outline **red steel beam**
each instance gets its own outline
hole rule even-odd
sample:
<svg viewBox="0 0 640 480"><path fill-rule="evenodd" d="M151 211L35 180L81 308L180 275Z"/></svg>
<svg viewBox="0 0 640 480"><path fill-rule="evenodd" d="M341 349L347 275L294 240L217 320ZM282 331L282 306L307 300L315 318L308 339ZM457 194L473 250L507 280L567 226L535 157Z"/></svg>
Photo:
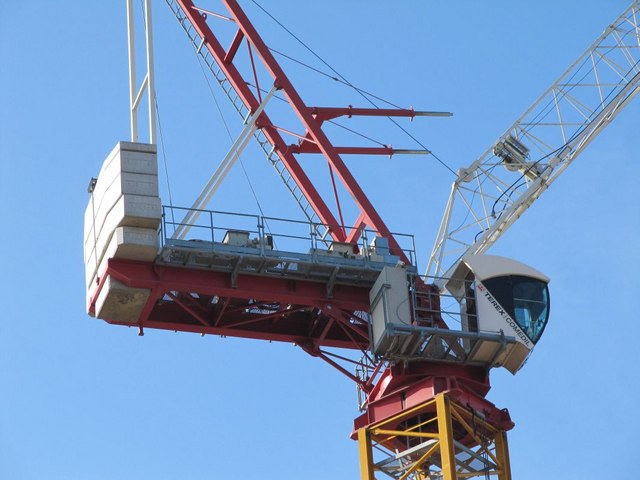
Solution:
<svg viewBox="0 0 640 480"><path fill-rule="evenodd" d="M219 327L207 327L195 323L191 324L182 322L173 322L166 318L157 315L152 318L144 321L141 326L145 329L149 329L193 333L208 335L226 336L231 337L289 343L300 345L312 340L302 335L284 332L272 331L264 331L236 329L230 329ZM366 348L366 346L354 346L351 340L338 338L326 338L323 342L323 346L332 348L359 349ZM105 321L112 325L129 326L127 327L138 326L116 320L106 319Z"/></svg>
<svg viewBox="0 0 640 480"><path fill-rule="evenodd" d="M363 213L361 213L351 230L346 240L347 243L356 243L359 239L362 234L362 231L366 226Z"/></svg>
<svg viewBox="0 0 640 480"><path fill-rule="evenodd" d="M336 171L343 184L365 216L368 224L383 236L389 238L391 251L405 262L410 263L408 259L386 225L373 206L321 128L321 123L315 119L302 99L244 12L235 0L223 0L223 2L234 18L247 39L251 42L263 61L265 66L288 99L295 113L318 146L320 150Z"/></svg>
<svg viewBox="0 0 640 480"><path fill-rule="evenodd" d="M247 108L253 112L258 108L259 102L250 89L246 81L235 66L232 61L235 56L233 49L240 32L245 36L245 30L239 23L237 18L234 19L240 28L230 48L231 56L226 52L208 25L206 19L194 5L191 0L176 0L198 33L204 40L204 45L214 57L217 63ZM271 144L275 146L277 154L283 162L322 222L327 225L338 225L338 222L298 162L288 150L287 145L275 129L264 128L273 125L267 114L263 112L257 123ZM334 229L330 232L336 241L344 241L344 235L341 229Z"/></svg>
<svg viewBox="0 0 640 480"><path fill-rule="evenodd" d="M151 293L137 324L141 328L151 328L276 341L284 341L297 344L363 350L368 348L368 325L365 321L350 323L346 329L341 321L344 315L368 310L368 288L334 285L331 299L327 298L326 285L319 282L244 275L238 276L235 288L231 286L231 274L221 272L165 266L152 263L111 258L92 298L90 310L95 314L95 303L108 276L130 287L151 289ZM114 319L105 319L108 323L132 326L132 324Z"/></svg>
<svg viewBox="0 0 640 480"><path fill-rule="evenodd" d="M286 279L278 277L263 277L239 274L236 287L231 287L230 274L206 270L191 269L159 265L152 262L144 262L112 258L108 260L107 274L128 286L136 288L163 288L167 291L195 292L203 294L240 299L258 299L289 304L308 305L323 309L327 307L353 311L369 311L369 289L365 287L358 287L336 284L333 289L331 298L327 298L326 285L319 282Z"/></svg>
<svg viewBox="0 0 640 480"><path fill-rule="evenodd" d="M343 115L394 116L414 117L415 113L412 109L385 109L318 107L308 107L304 102L236 0L226 0L222 1L239 29L228 53L224 50L208 25L206 19L194 5L191 0L177 0L183 10L204 41L206 48L210 51L246 106L253 111L258 107L258 101L250 89L246 81L232 62L235 57L235 49L240 37L240 31L255 50L277 86L282 89L294 112L306 130L311 141L317 144L318 152L324 155L355 202L367 224L381 235L389 238L391 251L407 263L408 259L377 212L340 157L340 153L377 154L389 154L394 153L389 149L371 149L354 147L338 148L333 146L321 127L323 120ZM339 225L333 215L293 156L295 150L291 146L287 146L265 112L256 122L272 144L281 159L322 222L328 225ZM335 240L345 241L345 234L343 229L334 228L330 231Z"/></svg>
<svg viewBox="0 0 640 480"><path fill-rule="evenodd" d="M225 64L230 64L233 60L244 37L244 36L241 30L238 30L229 48L228 49L226 54L223 60Z"/></svg>
<svg viewBox="0 0 640 480"><path fill-rule="evenodd" d="M342 147L338 146L333 148L337 154L366 155L385 155L391 157L397 152L391 147ZM319 145L305 141L302 144L289 146L291 152L298 154L303 153L314 154L318 154L322 153Z"/></svg>
<svg viewBox="0 0 640 480"><path fill-rule="evenodd" d="M256 123L269 141L322 222L328 225L338 226L335 217L293 155L297 153L320 153L326 158L359 208L359 216L348 238L341 227L330 231L335 241L356 240L362 227L367 225L389 240L391 252L409 263L405 254L341 158L340 154L392 154L392 148L335 147L322 129L323 121L342 116L395 116L413 118L416 113L410 109L363 109L307 106L241 8L236 0L221 0L239 29L228 51L224 50L207 24L205 17L194 8L192 0L177 0L231 84L250 111L255 111L259 103L246 82L233 63L239 42L245 38L254 49L277 87L281 90L306 131L301 145L287 145L267 114L263 113ZM326 298L325 284L270 278L239 276L236 289L231 287L228 274L122 262L110 262L108 273L131 286L152 288L156 295L166 289L220 296L230 299L220 307L223 312L234 299L265 299L284 304L309 305L326 312L327 305L345 311L367 311L369 307L368 289L335 285L331 299ZM172 322L172 315L178 315L169 308L159 309L160 302L143 321L146 327L224 334L231 330L235 336L295 342L316 355L320 345L358 348L355 330L367 339L360 348L366 348L368 343L367 333L362 325L347 325L332 315L324 315L322 325L318 326L318 337L312 335L318 321L318 311L297 312L305 320L286 329L289 318L281 316L276 324L268 325L258 320L238 325L235 330L225 328L226 316L218 312L212 327L208 327L195 320L190 323ZM363 425L390 412L398 412L405 408L405 395L410 392L413 400L419 400L427 389L432 394L446 388L461 386L464 396L480 408L490 410L491 405L483 399L489 384L485 374L461 367L453 372L439 365L434 371L418 367L413 371L389 368L375 386L367 385L370 394L367 413L358 420ZM301 325L307 329L306 333L293 329ZM499 419L507 425L510 421L508 415ZM323 360L333 362L323 355ZM498 415L497 409L492 414Z"/></svg>
<svg viewBox="0 0 640 480"><path fill-rule="evenodd" d="M309 107L309 112L317 119L322 121L337 118L342 116L346 116L350 118L354 116L395 117L407 117L413 119L416 115L414 109L389 109L367 108L360 108L350 106L346 107Z"/></svg>

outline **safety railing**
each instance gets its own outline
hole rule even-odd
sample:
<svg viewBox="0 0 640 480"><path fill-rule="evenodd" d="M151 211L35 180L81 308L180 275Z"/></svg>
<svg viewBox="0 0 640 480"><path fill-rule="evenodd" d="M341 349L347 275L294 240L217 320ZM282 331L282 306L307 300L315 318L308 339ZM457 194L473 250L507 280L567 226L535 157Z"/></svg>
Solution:
<svg viewBox="0 0 640 480"><path fill-rule="evenodd" d="M495 365L506 348L517 340L513 337L507 336L501 331L481 331L478 317L474 283L465 281L463 296L455 296L446 291L439 290L435 283L435 278L409 275L410 302L412 306L412 323L394 322L387 323L385 327L386 340L374 347L378 360L401 361L426 360L449 363L482 365L489 368Z"/></svg>
<svg viewBox="0 0 640 480"><path fill-rule="evenodd" d="M261 255L268 251L306 253L329 252L349 258L366 259L375 262L390 262L400 252L389 252L377 231L367 228L359 229L356 242L350 243L328 242L317 233L325 227L330 230L343 230L343 225L328 225L315 222L213 210L198 210L199 215L184 238L179 241L175 238L175 232L185 226L181 221L194 209L172 206L163 206L163 211L160 238L163 247L179 243L184 246L187 242L191 245L202 249L213 248L222 243L233 244L232 235L240 235L248 240L242 246L256 248ZM417 267L417 262L414 236L408 234L392 233L404 255L408 258L412 266Z"/></svg>

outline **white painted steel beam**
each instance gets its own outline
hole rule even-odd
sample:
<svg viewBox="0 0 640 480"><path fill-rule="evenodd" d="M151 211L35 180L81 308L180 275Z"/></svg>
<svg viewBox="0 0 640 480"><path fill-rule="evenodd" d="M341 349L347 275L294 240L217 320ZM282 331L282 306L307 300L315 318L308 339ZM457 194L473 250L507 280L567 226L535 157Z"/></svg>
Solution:
<svg viewBox="0 0 640 480"><path fill-rule="evenodd" d="M155 108L156 104L152 27L151 0L144 0L144 11L146 71L143 81L139 88L137 87L136 70L135 25L135 15L133 5L133 0L127 0L128 51L129 67L129 86L130 96L129 101L131 132L131 142L139 142L138 123L138 111L143 95L147 94L149 137L148 143L156 144L156 115Z"/></svg>
<svg viewBox="0 0 640 480"><path fill-rule="evenodd" d="M231 168L239 158L242 152L249 142L257 129L256 122L268 103L278 88L274 85L253 114L246 120L244 128L232 146L227 154L209 180L196 200L175 231L171 238L174 239L184 239L190 229L195 223L210 200L219 187Z"/></svg>
<svg viewBox="0 0 640 480"><path fill-rule="evenodd" d="M487 151L468 167L460 169L453 185L437 237L427 266L427 275L435 277L448 277L460 261L467 256L485 252L535 201L548 187L640 91L640 1L635 0L560 77ZM523 145L527 150L525 160L510 158L499 148L505 141Z"/></svg>

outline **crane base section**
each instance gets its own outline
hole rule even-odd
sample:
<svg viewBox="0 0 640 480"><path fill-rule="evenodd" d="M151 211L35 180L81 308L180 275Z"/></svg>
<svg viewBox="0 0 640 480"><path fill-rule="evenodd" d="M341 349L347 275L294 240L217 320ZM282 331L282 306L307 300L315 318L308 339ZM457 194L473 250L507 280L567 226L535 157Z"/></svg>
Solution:
<svg viewBox="0 0 640 480"><path fill-rule="evenodd" d="M362 480L374 480L376 471L398 479L412 478L424 480L428 479L451 480L473 478L511 480L511 474L506 431L485 421L482 414L456 401L455 396L446 391L423 403L384 420L359 429L357 435L359 445Z"/></svg>

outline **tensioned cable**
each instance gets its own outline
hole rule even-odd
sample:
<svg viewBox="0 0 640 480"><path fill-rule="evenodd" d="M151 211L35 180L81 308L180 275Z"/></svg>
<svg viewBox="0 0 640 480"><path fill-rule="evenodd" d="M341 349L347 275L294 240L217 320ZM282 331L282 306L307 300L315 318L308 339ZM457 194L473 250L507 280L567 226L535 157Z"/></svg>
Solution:
<svg viewBox="0 0 640 480"><path fill-rule="evenodd" d="M516 191L527 183L522 181L526 174L521 174L494 202L492 209L492 217L499 218L504 210L510 206L508 202ZM576 83L563 92L565 96L576 87L589 75L593 73L597 67L592 67L575 82L572 81L587 62L583 62L564 83ZM543 156L532 164L527 171L552 155L558 152L575 139L580 133L586 129L588 125L583 125L563 145ZM537 121L551 113L547 109L553 102L550 100L536 115L532 120L531 124L528 128L523 130L527 132L537 125ZM626 79L631 72L636 69L640 61L636 61L626 73L624 77ZM609 98L614 94L614 89L607 94L606 98L601 101L600 107L602 107ZM496 206L502 201L503 206L499 213L496 214ZM461 225L465 223L469 213L468 211L467 214ZM596 62L597 66L604 58L600 58ZM500 200L506 195L508 199L505 201ZM482 230L475 237L481 234L486 230ZM595 111L589 116L593 117ZM473 195L477 194L477 188ZM615 48L611 47L608 52ZM495 168L495 164L491 169Z"/></svg>
<svg viewBox="0 0 640 480"><path fill-rule="evenodd" d="M338 76L348 86L352 88L357 92L368 102L376 108L379 108L377 104L370 99L362 90L356 87L350 82L334 68L323 59L291 31L278 20L255 0L251 0L254 4L282 28L307 50L328 68ZM391 122L421 147L425 150L429 150L432 156L443 166L450 171L453 175L457 177L456 172L443 161L434 153L423 144L391 117L387 117ZM391 106L393 104L387 101Z"/></svg>
<svg viewBox="0 0 640 480"><path fill-rule="evenodd" d="M156 89L155 102L155 107L158 126L158 130L161 148L166 181L169 198L169 204L171 208L172 221L175 227L174 209L173 207L172 194L170 184L169 174L167 162L166 151L162 130L160 114L158 104L157 95L157 91Z"/></svg>
<svg viewBox="0 0 640 480"><path fill-rule="evenodd" d="M171 209L172 220L175 229L175 225L174 210L173 206L172 195L169 176L166 152L162 130L158 101L157 90L156 88L154 102L154 106L156 113L160 143L162 151L163 164L164 168L168 194L169 198L169 202ZM147 27L146 22L146 18L144 14L145 9L143 0L140 0L140 7L142 11L142 18L146 30Z"/></svg>
<svg viewBox="0 0 640 480"><path fill-rule="evenodd" d="M378 141L372 138L354 130L350 128L340 124L332 120L327 120L326 122L336 126L352 133L356 135L366 139L383 147L388 147L388 145Z"/></svg>
<svg viewBox="0 0 640 480"><path fill-rule="evenodd" d="M230 130L216 96L214 92L199 55L195 53L199 65L207 84L217 110L220 116L226 131L231 142L233 143L233 137ZM254 188L249 177L248 173L240 156L238 156L238 159L255 201L263 219L266 217ZM270 229L265 218L265 226L268 232L271 233Z"/></svg>
<svg viewBox="0 0 640 480"><path fill-rule="evenodd" d="M391 102L372 93L360 88L353 85L337 77L331 75L325 72L299 60L275 49L270 47L268 47L270 51L287 59L304 67L328 78L344 85L352 88L360 92L383 102L393 107L399 109L403 108Z"/></svg>
<svg viewBox="0 0 640 480"><path fill-rule="evenodd" d="M527 172L544 160L548 158L552 155L560 151L568 145L584 131L587 129L590 124L586 123L573 134L564 144L535 161L526 171ZM525 173L522 173L516 181L502 193L494 203L492 209L492 214L495 214L495 207L506 192L515 190L515 185L525 177ZM611 97L618 94L613 91L609 92L600 105L609 105ZM624 77L626 79L629 74L635 70L640 63L640 60L637 60L626 73ZM589 118L590 122L597 116L596 111L593 111ZM506 208L506 203L504 209Z"/></svg>
<svg viewBox="0 0 640 480"><path fill-rule="evenodd" d="M343 129L372 142L380 146L384 147L388 147L388 145L384 143L374 139L355 130L345 126L333 120L326 120L326 123L330 123L335 126ZM249 82L246 82L247 85L258 90L262 93L268 93L268 90L261 88L258 89L255 85ZM288 100L278 95L274 95L273 98L283 102L289 104Z"/></svg>

